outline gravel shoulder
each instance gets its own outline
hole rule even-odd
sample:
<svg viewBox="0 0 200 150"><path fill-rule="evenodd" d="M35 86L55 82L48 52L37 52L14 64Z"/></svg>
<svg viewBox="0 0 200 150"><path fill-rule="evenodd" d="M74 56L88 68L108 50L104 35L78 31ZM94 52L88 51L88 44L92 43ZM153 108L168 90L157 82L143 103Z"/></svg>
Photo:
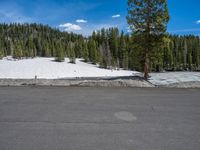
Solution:
<svg viewBox="0 0 200 150"><path fill-rule="evenodd" d="M148 88L194 88L200 88L200 81L196 81L186 82L176 83L159 85L155 85L151 83L139 78L131 79L115 78L117 79L103 79L97 78L99 79L36 79L38 80L32 79L0 79L0 86L64 86L68 87L72 86L83 87L129 87Z"/></svg>
<svg viewBox="0 0 200 150"><path fill-rule="evenodd" d="M71 86L90 87L155 87L154 85L138 77L131 78L125 77L121 78L117 77L118 78L110 78L104 79L98 78L94 78L88 79L90 78L72 79L30 79L0 79L0 86Z"/></svg>

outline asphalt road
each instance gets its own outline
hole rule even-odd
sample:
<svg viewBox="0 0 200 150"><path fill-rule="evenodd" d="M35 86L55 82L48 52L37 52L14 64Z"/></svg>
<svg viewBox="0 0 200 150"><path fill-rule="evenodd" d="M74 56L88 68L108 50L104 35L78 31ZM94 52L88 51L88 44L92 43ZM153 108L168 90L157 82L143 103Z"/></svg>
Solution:
<svg viewBox="0 0 200 150"><path fill-rule="evenodd" d="M150 89L146 88L142 89L134 88L100 88L58 87L0 87L0 150L200 150L200 89L162 89L154 88Z"/></svg>

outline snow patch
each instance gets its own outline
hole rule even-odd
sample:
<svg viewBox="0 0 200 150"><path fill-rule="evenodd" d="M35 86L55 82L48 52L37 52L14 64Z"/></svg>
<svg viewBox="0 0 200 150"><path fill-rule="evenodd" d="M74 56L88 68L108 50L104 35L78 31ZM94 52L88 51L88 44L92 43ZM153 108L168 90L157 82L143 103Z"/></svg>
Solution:
<svg viewBox="0 0 200 150"><path fill-rule="evenodd" d="M151 78L149 80L152 84L157 85L167 85L179 83L196 82L200 82L200 72L167 72L163 73L152 73L150 74Z"/></svg>

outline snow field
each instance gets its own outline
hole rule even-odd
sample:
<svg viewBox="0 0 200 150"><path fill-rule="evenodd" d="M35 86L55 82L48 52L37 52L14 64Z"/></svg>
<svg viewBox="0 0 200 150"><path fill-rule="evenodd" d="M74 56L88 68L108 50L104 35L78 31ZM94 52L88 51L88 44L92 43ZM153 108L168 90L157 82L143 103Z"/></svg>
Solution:
<svg viewBox="0 0 200 150"><path fill-rule="evenodd" d="M38 79L49 79L68 78L89 77L110 77L127 76L131 76L138 72L119 70L111 70L98 68L98 66L83 62L82 59L76 59L76 64L73 64L69 63L69 59L65 57L65 61L60 63L61 62L56 62L55 63L54 58L43 58L39 57L31 59L32 58L28 59L15 60L10 57L4 57L0 62L0 78L11 79L31 79L35 78L36 75Z"/></svg>
<svg viewBox="0 0 200 150"><path fill-rule="evenodd" d="M0 62L0 79L34 79L36 75L38 79L58 79L65 78L98 77L102 77L104 78L109 77L113 77L130 76L141 75L143 74L135 71L116 70L102 69L95 65L83 62L83 59L76 59L76 64L69 63L69 59L66 57L64 62L55 62L55 58L43 58L39 57L31 59L31 58L27 59L15 60L9 56L3 58ZM157 85L167 85L179 83L192 82L200 83L200 72L166 72L162 73L151 73L150 76L151 76L149 80L152 84Z"/></svg>

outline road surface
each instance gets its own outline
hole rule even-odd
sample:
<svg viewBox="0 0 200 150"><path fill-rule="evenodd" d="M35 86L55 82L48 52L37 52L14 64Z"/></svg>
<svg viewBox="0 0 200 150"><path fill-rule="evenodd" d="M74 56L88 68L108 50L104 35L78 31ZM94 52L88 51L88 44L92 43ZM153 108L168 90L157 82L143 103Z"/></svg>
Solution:
<svg viewBox="0 0 200 150"><path fill-rule="evenodd" d="M69 87L0 87L0 150L200 150L200 89L176 89L146 88L142 89L136 88L91 88Z"/></svg>

